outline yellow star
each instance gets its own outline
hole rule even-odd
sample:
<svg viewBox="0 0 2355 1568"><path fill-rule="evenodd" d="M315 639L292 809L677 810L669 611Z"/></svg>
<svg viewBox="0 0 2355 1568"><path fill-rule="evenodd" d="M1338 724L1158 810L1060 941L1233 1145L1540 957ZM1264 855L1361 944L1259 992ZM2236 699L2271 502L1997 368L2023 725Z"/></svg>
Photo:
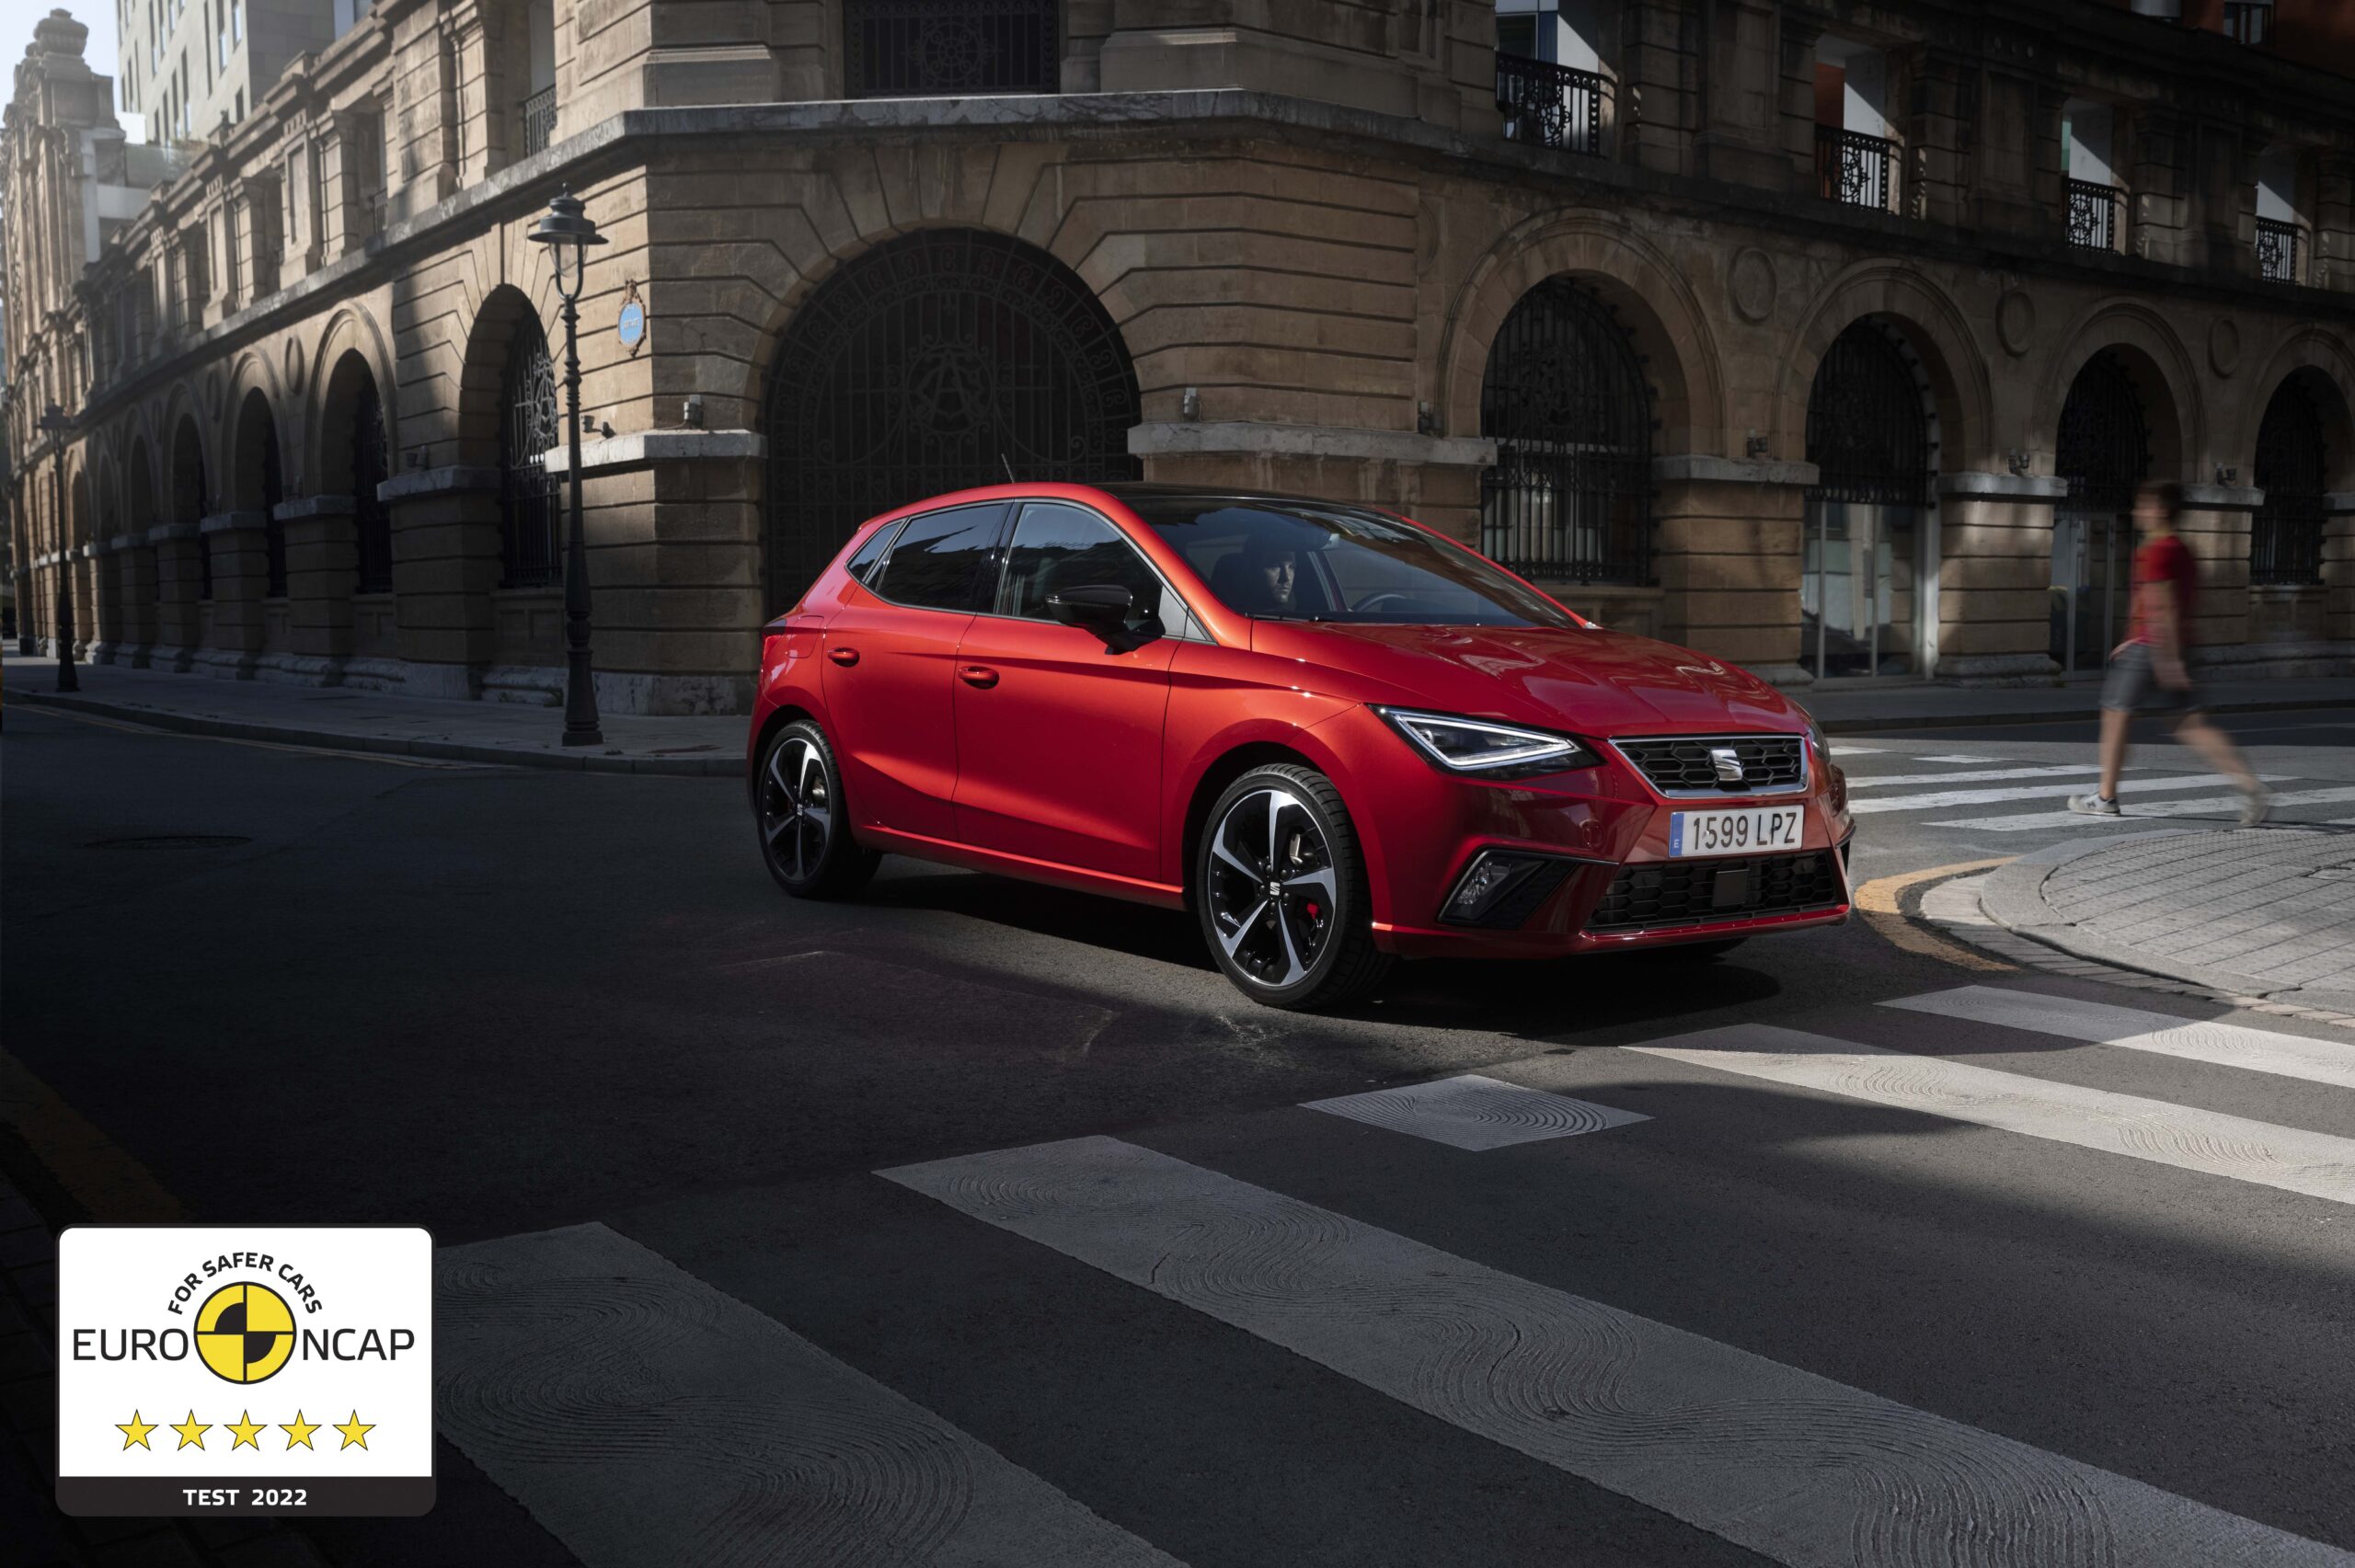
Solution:
<svg viewBox="0 0 2355 1568"><path fill-rule="evenodd" d="M130 1424L117 1424L119 1429L124 1433L125 1440L123 1446L125 1449L135 1444L144 1448L150 1448L148 1439L156 1424L144 1424L135 1410Z"/></svg>
<svg viewBox="0 0 2355 1568"><path fill-rule="evenodd" d="M241 1422L228 1425L227 1429L234 1433L233 1448L239 1446L251 1446L258 1449L258 1433L266 1428L266 1424L251 1424L249 1412L241 1413Z"/></svg>
<svg viewBox="0 0 2355 1568"><path fill-rule="evenodd" d="M194 1446L201 1449L204 1448L202 1433L210 1428L210 1424L201 1424L197 1422L191 1410L186 1421L181 1424L174 1424L171 1428L179 1435L179 1448Z"/></svg>
<svg viewBox="0 0 2355 1568"><path fill-rule="evenodd" d="M281 1424L281 1429L288 1434L286 1448L290 1449L298 1444L308 1448L312 1447L312 1436L317 1429L317 1424L307 1424L299 1409L293 1424Z"/></svg>
<svg viewBox="0 0 2355 1568"><path fill-rule="evenodd" d="M373 1430L373 1424L361 1424L354 1410L348 1423L336 1425L334 1429L342 1434L344 1439L341 1448L347 1448L357 1445L366 1449L365 1433Z"/></svg>

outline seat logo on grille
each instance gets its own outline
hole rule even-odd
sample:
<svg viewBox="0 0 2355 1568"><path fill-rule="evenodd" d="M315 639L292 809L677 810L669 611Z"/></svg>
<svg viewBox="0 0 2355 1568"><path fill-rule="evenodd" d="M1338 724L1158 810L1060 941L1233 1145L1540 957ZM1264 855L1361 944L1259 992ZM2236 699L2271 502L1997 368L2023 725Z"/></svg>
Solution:
<svg viewBox="0 0 2355 1568"><path fill-rule="evenodd" d="M1744 783L1745 775L1743 766L1735 750L1729 747L1711 747L1708 753L1717 783L1723 784Z"/></svg>

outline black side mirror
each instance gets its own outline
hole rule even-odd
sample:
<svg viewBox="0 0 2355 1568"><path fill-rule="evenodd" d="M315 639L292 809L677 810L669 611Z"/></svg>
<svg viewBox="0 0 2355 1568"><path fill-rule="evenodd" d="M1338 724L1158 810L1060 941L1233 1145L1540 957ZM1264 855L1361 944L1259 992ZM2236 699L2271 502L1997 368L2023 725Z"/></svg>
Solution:
<svg viewBox="0 0 2355 1568"><path fill-rule="evenodd" d="M1044 603L1055 620L1100 631L1124 629L1133 611L1134 598L1129 588L1111 584L1092 584L1066 588L1049 594Z"/></svg>

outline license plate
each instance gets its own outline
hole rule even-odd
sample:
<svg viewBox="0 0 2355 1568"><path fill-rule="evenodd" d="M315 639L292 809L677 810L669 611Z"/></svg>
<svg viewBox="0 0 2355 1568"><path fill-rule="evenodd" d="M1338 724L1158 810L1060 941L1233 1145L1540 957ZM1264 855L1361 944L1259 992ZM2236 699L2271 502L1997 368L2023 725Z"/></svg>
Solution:
<svg viewBox="0 0 2355 1568"><path fill-rule="evenodd" d="M1795 806L1766 807L1671 812L1669 852L1670 858L1691 858L1794 850L1801 846L1804 808Z"/></svg>

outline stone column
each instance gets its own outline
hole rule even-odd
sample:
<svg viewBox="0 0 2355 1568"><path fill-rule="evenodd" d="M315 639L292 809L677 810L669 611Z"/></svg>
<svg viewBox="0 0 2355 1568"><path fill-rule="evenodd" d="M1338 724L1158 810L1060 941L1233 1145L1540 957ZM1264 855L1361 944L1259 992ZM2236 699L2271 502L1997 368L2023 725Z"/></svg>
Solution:
<svg viewBox="0 0 2355 1568"><path fill-rule="evenodd" d="M1658 636L1741 664L1777 684L1804 685L1813 679L1802 661L1800 593L1805 493L1820 477L1815 464L1694 453L1655 458L1655 572L1661 589Z"/></svg>
<svg viewBox="0 0 2355 1568"><path fill-rule="evenodd" d="M2066 495L2066 481L2055 476L1961 471L1938 476L1939 555L1936 572L1937 658L1931 673L1940 680L1988 685L2043 685L2058 683L2061 668L2051 659L2051 559L2055 503Z"/></svg>
<svg viewBox="0 0 2355 1568"><path fill-rule="evenodd" d="M201 640L201 609L199 600L204 544L196 523L181 521L163 525L149 531L146 537L154 551L155 577L155 639L150 660L151 667L180 673L190 670Z"/></svg>
<svg viewBox="0 0 2355 1568"><path fill-rule="evenodd" d="M2202 666L2232 666L2263 656L2263 648L2251 646L2249 577L2253 512L2262 504L2264 492L2254 487L2216 485L2186 485L2177 531L2200 564L2200 589L2192 639ZM2229 678L2229 669L2216 672Z"/></svg>
<svg viewBox="0 0 2355 1568"><path fill-rule="evenodd" d="M121 535L114 539L111 557L122 628L122 646L118 651L118 660L137 669L149 667L155 641L155 552L148 544L144 532Z"/></svg>
<svg viewBox="0 0 2355 1568"><path fill-rule="evenodd" d="M2326 517L2321 553L2321 574L2325 588L2325 635L2344 660L2355 660L2355 491L2333 492L2326 496ZM23 611L20 587L19 613Z"/></svg>
<svg viewBox="0 0 2355 1568"><path fill-rule="evenodd" d="M115 539L95 540L86 547L95 612L89 661L93 664L129 663L122 621L122 605L117 564L114 559Z"/></svg>
<svg viewBox="0 0 2355 1568"><path fill-rule="evenodd" d="M97 559L93 545L84 544L71 550L67 565L72 587L75 639L77 658L86 664L98 662L94 656L102 639L97 595Z"/></svg>
<svg viewBox="0 0 2355 1568"><path fill-rule="evenodd" d="M355 504L351 496L328 495L283 502L274 511L285 530L288 591L292 618L293 656L281 660L293 673L329 685L339 683L344 665L352 653L353 592L359 565L353 521Z"/></svg>
<svg viewBox="0 0 2355 1568"><path fill-rule="evenodd" d="M210 636L196 658L196 667L204 672L233 679L252 678L262 638L261 603L268 582L263 515L258 511L233 511L204 518L200 524L201 541L212 555L213 618Z"/></svg>
<svg viewBox="0 0 2355 1568"><path fill-rule="evenodd" d="M404 472L379 484L378 496L391 509L394 588L399 620L397 646L403 664L403 689L411 694L454 698L476 697L495 652L490 595L500 581L500 470L491 467L451 466Z"/></svg>

